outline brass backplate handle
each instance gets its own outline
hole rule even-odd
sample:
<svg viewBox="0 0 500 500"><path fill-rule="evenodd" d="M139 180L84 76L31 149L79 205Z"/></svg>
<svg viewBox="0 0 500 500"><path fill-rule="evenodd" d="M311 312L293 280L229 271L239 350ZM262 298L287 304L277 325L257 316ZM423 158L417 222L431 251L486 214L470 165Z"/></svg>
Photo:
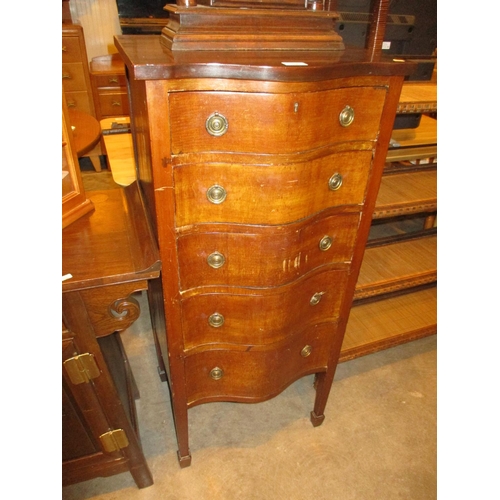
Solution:
<svg viewBox="0 0 500 500"><path fill-rule="evenodd" d="M212 186L207 190L207 198L211 203L216 204L220 204L224 202L226 198L227 194L226 190L221 186L216 184Z"/></svg>
<svg viewBox="0 0 500 500"><path fill-rule="evenodd" d="M214 380L219 380L223 377L224 373L222 369L218 367L214 367L210 372L210 377Z"/></svg>
<svg viewBox="0 0 500 500"><path fill-rule="evenodd" d="M219 313L214 313L208 318L209 325L215 328L221 327L224 323L225 320L223 315Z"/></svg>
<svg viewBox="0 0 500 500"><path fill-rule="evenodd" d="M346 127L350 126L353 123L354 119L354 110L351 106L346 105L340 113L339 116L339 121L341 125L341 126Z"/></svg>
<svg viewBox="0 0 500 500"><path fill-rule="evenodd" d="M218 137L223 135L227 132L228 128L228 122L226 118L221 113L215 112L208 117L205 124L206 129L209 134L213 136Z"/></svg>
<svg viewBox="0 0 500 500"><path fill-rule="evenodd" d="M217 269L223 266L225 262L225 258L222 254L218 252L214 252L207 257L207 262L209 266L215 269Z"/></svg>
<svg viewBox="0 0 500 500"><path fill-rule="evenodd" d="M311 354L312 350L312 346L308 345L306 345L301 351L301 353L300 353L302 357L307 357Z"/></svg>
<svg viewBox="0 0 500 500"><path fill-rule="evenodd" d="M333 240L331 236L326 235L321 239L319 243L319 247L321 251L326 251L332 246Z"/></svg>
<svg viewBox="0 0 500 500"><path fill-rule="evenodd" d="M329 180L328 184L330 190L335 191L339 189L342 185L343 181L343 178L341 174L337 173L334 173Z"/></svg>
<svg viewBox="0 0 500 500"><path fill-rule="evenodd" d="M310 305L314 306L315 305L316 305L321 301L322 297L325 293L326 292L317 292L311 297L310 301Z"/></svg>

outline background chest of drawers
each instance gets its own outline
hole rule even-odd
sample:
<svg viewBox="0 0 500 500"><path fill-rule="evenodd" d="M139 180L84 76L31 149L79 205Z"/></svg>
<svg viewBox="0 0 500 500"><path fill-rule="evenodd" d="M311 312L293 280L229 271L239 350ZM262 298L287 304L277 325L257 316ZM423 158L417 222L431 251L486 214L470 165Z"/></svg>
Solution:
<svg viewBox="0 0 500 500"><path fill-rule="evenodd" d="M77 110L95 116L95 112L88 66L88 62L83 29L80 25L67 23L62 23L62 84L68 108Z"/></svg>
<svg viewBox="0 0 500 500"><path fill-rule="evenodd" d="M129 113L129 107L124 64L119 54L113 54L94 57L90 63L90 76L96 113L96 117L99 121L104 118L119 116L127 116Z"/></svg>
<svg viewBox="0 0 500 500"><path fill-rule="evenodd" d="M311 70L282 71L283 65L275 60L244 61L248 79L241 79L239 64L211 66L211 78L204 78L204 64L176 65L151 36L120 36L115 42L128 68L131 97L131 116L139 179L151 213L162 257L163 308L166 333L157 339L165 379L169 381L181 466L190 465L187 412L194 405L215 401L260 402L275 396L299 377L316 373L316 397L310 420L320 426L336 368L382 172L404 72L403 67L384 66L383 75L352 75L356 65L338 68L326 57Z"/></svg>

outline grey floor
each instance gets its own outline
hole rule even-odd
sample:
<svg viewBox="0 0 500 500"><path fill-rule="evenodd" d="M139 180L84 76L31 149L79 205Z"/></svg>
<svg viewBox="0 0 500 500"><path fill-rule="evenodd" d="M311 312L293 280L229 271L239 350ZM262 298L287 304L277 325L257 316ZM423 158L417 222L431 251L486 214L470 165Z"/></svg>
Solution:
<svg viewBox="0 0 500 500"><path fill-rule="evenodd" d="M192 467L180 470L176 454L177 449L167 386L159 380L148 309L144 294L138 296L142 310L139 320L128 330L121 334L141 395L137 407L141 439L144 451L155 481L153 486L139 491L128 472L107 478L99 478L63 488L61 497L65 500L93 499L112 500L255 500L328 500L431 500L437 498L436 390L437 368L437 337L433 336L353 360L339 365L325 413L326 418L322 426L313 428L309 419L314 397L313 376L301 378L273 400L257 404L212 403L189 409Z"/></svg>

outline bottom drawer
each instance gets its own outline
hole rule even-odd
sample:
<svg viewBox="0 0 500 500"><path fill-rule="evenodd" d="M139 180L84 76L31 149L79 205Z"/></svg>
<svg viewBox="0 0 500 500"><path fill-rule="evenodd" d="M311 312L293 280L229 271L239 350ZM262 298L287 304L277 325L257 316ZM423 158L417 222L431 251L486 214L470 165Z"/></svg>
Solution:
<svg viewBox="0 0 500 500"><path fill-rule="evenodd" d="M336 331L336 323L321 323L292 338L274 345L254 347L242 346L242 350L210 350L188 356L185 361L185 366L188 406L192 406L211 401L228 401L251 402L264 401L278 394L293 382L304 375L324 371L328 365L329 357Z"/></svg>
<svg viewBox="0 0 500 500"><path fill-rule="evenodd" d="M113 90L105 91L99 90L99 104L101 117L114 116L129 115L129 106L128 95L125 89L124 91Z"/></svg>

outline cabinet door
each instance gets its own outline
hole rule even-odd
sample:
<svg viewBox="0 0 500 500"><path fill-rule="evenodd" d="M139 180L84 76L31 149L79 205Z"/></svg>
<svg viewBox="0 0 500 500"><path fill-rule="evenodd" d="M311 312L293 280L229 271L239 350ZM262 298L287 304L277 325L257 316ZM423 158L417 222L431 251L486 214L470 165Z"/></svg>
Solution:
<svg viewBox="0 0 500 500"><path fill-rule="evenodd" d="M107 469L111 470L115 462L125 459L121 450L106 450L107 444L106 439L112 439L110 432L114 432L111 428L98 396L95 385L100 377L105 383L102 370L92 353L81 351L74 339L65 339L62 344L63 378L62 452L63 464L63 484L69 484L101 475L108 475Z"/></svg>

